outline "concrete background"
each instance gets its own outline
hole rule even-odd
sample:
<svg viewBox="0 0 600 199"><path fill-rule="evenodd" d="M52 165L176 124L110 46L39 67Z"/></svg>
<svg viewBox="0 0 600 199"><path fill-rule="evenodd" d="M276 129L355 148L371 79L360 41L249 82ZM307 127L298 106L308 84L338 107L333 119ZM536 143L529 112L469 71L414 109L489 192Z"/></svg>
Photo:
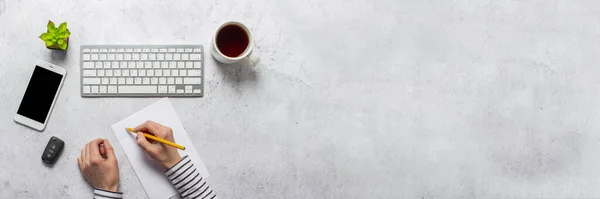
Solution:
<svg viewBox="0 0 600 199"><path fill-rule="evenodd" d="M206 93L204 98L170 99L212 175L208 181L221 198L600 198L600 188L600 111L600 1L534 0L521 1L507 0L353 0L272 1L192 0L170 1L156 0L106 1L28 0L0 0L0 198L88 198L93 191L79 173L76 158L84 144L96 137L106 137L115 145L121 171L121 188L127 198L146 198L143 190L109 126L159 98L112 98L84 99L79 96L79 44L205 44L205 50L215 27L227 20L246 22L253 32L262 61L257 68L242 65L218 65L210 56L206 56ZM12 121L37 58L49 60L67 68L68 75L46 130L40 134ZM38 38L49 19L58 22L67 21L72 34L67 55L48 51ZM50 136L58 136L66 141L66 150L53 168L44 166L39 157Z"/></svg>

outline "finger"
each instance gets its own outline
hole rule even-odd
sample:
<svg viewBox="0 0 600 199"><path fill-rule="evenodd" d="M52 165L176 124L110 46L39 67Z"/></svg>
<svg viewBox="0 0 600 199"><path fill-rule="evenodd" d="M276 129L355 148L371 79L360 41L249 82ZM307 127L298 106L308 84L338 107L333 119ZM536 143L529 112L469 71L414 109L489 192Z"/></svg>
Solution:
<svg viewBox="0 0 600 199"><path fill-rule="evenodd" d="M104 144L100 144L99 149L100 154L103 156L106 154L105 144L103 143Z"/></svg>
<svg viewBox="0 0 600 199"><path fill-rule="evenodd" d="M138 126L134 128L134 132L148 132L154 134L160 131L163 126L155 122L149 120Z"/></svg>
<svg viewBox="0 0 600 199"><path fill-rule="evenodd" d="M82 164L81 157L78 157L77 159L78 165L81 171L83 169Z"/></svg>
<svg viewBox="0 0 600 199"><path fill-rule="evenodd" d="M104 146L105 154L108 160L109 159L115 159L116 161L115 153L114 155L114 150L112 146L109 141L105 139L104 142Z"/></svg>
<svg viewBox="0 0 600 199"><path fill-rule="evenodd" d="M79 158L81 166L80 164L80 168L83 170L85 165L83 164L85 161L85 148L82 148L81 151L80 158Z"/></svg>
<svg viewBox="0 0 600 199"><path fill-rule="evenodd" d="M152 146L152 144L148 142L143 133L139 132L138 131L136 138L137 143L146 151L148 151Z"/></svg>
<svg viewBox="0 0 600 199"><path fill-rule="evenodd" d="M86 143L85 150L85 155L84 164L88 165L91 164L90 157L90 151L89 153L90 145L89 147L90 143L88 143L87 145Z"/></svg>
<svg viewBox="0 0 600 199"><path fill-rule="evenodd" d="M98 158L102 158L101 155L100 149L99 149L100 144L102 144L104 140L99 138L92 140L89 144L89 152L90 160L93 161L97 161Z"/></svg>

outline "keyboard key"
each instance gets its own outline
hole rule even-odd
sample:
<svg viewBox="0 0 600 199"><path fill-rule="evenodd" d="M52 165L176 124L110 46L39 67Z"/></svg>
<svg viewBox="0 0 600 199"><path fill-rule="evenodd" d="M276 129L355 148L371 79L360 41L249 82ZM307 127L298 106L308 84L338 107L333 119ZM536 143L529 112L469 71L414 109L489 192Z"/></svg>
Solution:
<svg viewBox="0 0 600 199"><path fill-rule="evenodd" d="M175 87L176 86L168 86L169 93L175 93L175 89L176 91Z"/></svg>
<svg viewBox="0 0 600 199"><path fill-rule="evenodd" d="M165 56L165 60L172 60L172 54L166 54Z"/></svg>
<svg viewBox="0 0 600 199"><path fill-rule="evenodd" d="M117 84L117 78L113 77L109 78L110 85L111 84Z"/></svg>
<svg viewBox="0 0 600 199"><path fill-rule="evenodd" d="M190 76L201 76L201 70L188 70L187 75Z"/></svg>
<svg viewBox="0 0 600 199"><path fill-rule="evenodd" d="M136 64L136 68L144 68L144 66L143 62L137 62Z"/></svg>
<svg viewBox="0 0 600 199"><path fill-rule="evenodd" d="M185 84L201 84L201 78L183 78Z"/></svg>
<svg viewBox="0 0 600 199"><path fill-rule="evenodd" d="M90 86L83 86L83 93L90 93L91 91L90 90Z"/></svg>
<svg viewBox="0 0 600 199"><path fill-rule="evenodd" d="M112 68L119 68L119 63L117 62L112 62L111 64Z"/></svg>
<svg viewBox="0 0 600 199"><path fill-rule="evenodd" d="M126 78L126 84L134 84L134 82L133 78Z"/></svg>
<svg viewBox="0 0 600 199"><path fill-rule="evenodd" d="M137 70L130 70L130 75L128 76L134 76L132 77L138 76Z"/></svg>
<svg viewBox="0 0 600 199"><path fill-rule="evenodd" d="M83 76L96 76L96 70L83 70Z"/></svg>
<svg viewBox="0 0 600 199"><path fill-rule="evenodd" d="M134 78L134 84L142 84L142 78L141 78L137 77L139 78Z"/></svg>
<svg viewBox="0 0 600 199"><path fill-rule="evenodd" d="M177 70L172 70L171 72L171 76L179 76L179 71Z"/></svg>
<svg viewBox="0 0 600 199"><path fill-rule="evenodd" d="M135 62L128 62L128 68L135 68Z"/></svg>
<svg viewBox="0 0 600 199"><path fill-rule="evenodd" d="M176 52L181 53L185 52L184 51L184 49L180 48L176 49Z"/></svg>
<svg viewBox="0 0 600 199"><path fill-rule="evenodd" d="M102 62L95 62L95 67L98 68L102 68L103 66Z"/></svg>
<svg viewBox="0 0 600 199"><path fill-rule="evenodd" d="M116 54L116 60L123 60L123 54Z"/></svg>
<svg viewBox="0 0 600 199"><path fill-rule="evenodd" d="M105 54L99 54L99 60L106 60L107 59L107 55Z"/></svg>
<svg viewBox="0 0 600 199"><path fill-rule="evenodd" d="M90 93L98 93L98 86L91 86L91 90L92 92Z"/></svg>
<svg viewBox="0 0 600 199"><path fill-rule="evenodd" d="M105 70L105 76L111 77L112 75L113 77L113 71L111 70Z"/></svg>
<svg viewBox="0 0 600 199"><path fill-rule="evenodd" d="M162 48L158 50L160 51L159 52L163 53L167 52L167 49L166 48Z"/></svg>
<svg viewBox="0 0 600 199"><path fill-rule="evenodd" d="M170 48L169 47L168 52L175 52L175 49L174 48Z"/></svg>
<svg viewBox="0 0 600 199"><path fill-rule="evenodd" d="M165 60L164 55L165 54L158 54L157 56L157 60Z"/></svg>
<svg viewBox="0 0 600 199"><path fill-rule="evenodd" d="M118 84L126 84L125 78L118 78Z"/></svg>
<svg viewBox="0 0 600 199"><path fill-rule="evenodd" d="M142 52L146 53L150 52L150 49L142 49Z"/></svg>
<svg viewBox="0 0 600 199"><path fill-rule="evenodd" d="M148 60L148 54L141 54L141 60Z"/></svg>
<svg viewBox="0 0 600 199"><path fill-rule="evenodd" d="M166 78L162 77L160 78L159 79L159 84L166 84Z"/></svg>
<svg viewBox="0 0 600 199"><path fill-rule="evenodd" d="M142 84L150 84L150 78L144 77L146 78L142 78Z"/></svg>
<svg viewBox="0 0 600 199"><path fill-rule="evenodd" d="M166 62L161 62L161 68L168 68L168 63Z"/></svg>
<svg viewBox="0 0 600 199"><path fill-rule="evenodd" d="M115 54L108 54L108 58L106 59L111 60L115 60Z"/></svg>
<svg viewBox="0 0 600 199"><path fill-rule="evenodd" d="M186 62L185 65L186 63L186 68L193 68L193 63L191 62Z"/></svg>
<svg viewBox="0 0 600 199"><path fill-rule="evenodd" d="M132 55L130 54L125 54L124 57L125 57L124 60L128 60L126 61L132 60Z"/></svg>
<svg viewBox="0 0 600 199"><path fill-rule="evenodd" d="M120 75L121 77L121 70L114 70L113 72L113 76L119 77Z"/></svg>
<svg viewBox="0 0 600 199"><path fill-rule="evenodd" d="M127 62L120 62L120 68L127 68Z"/></svg>
<svg viewBox="0 0 600 199"><path fill-rule="evenodd" d="M170 70L163 70L163 76L167 76L165 77L172 76L170 74Z"/></svg>
<svg viewBox="0 0 600 199"><path fill-rule="evenodd" d="M148 60L156 60L156 54L149 54Z"/></svg>
<svg viewBox="0 0 600 199"><path fill-rule="evenodd" d="M117 49L117 52L122 53L126 51L123 49Z"/></svg>
<svg viewBox="0 0 600 199"><path fill-rule="evenodd" d="M175 84L175 82L174 78L167 78L167 83L170 84Z"/></svg>
<svg viewBox="0 0 600 199"><path fill-rule="evenodd" d="M177 64L177 68L185 68L185 62L178 62Z"/></svg>
<svg viewBox="0 0 600 199"><path fill-rule="evenodd" d="M98 54L91 54L91 60L98 60Z"/></svg>
<svg viewBox="0 0 600 199"><path fill-rule="evenodd" d="M150 78L150 84L158 84L158 78L154 77L152 78Z"/></svg>
<svg viewBox="0 0 600 199"><path fill-rule="evenodd" d="M152 67L155 68L160 68L160 62L153 62Z"/></svg>
<svg viewBox="0 0 600 199"><path fill-rule="evenodd" d="M85 48L81 51L85 52L89 52L87 53L91 52L89 48Z"/></svg>
<svg viewBox="0 0 600 199"><path fill-rule="evenodd" d="M184 90L182 89L177 89L177 93L184 93Z"/></svg>
<svg viewBox="0 0 600 199"><path fill-rule="evenodd" d="M199 89L193 89L193 93L201 93L201 90Z"/></svg>
<svg viewBox="0 0 600 199"><path fill-rule="evenodd" d="M83 54L83 60L90 60L90 54Z"/></svg>
<svg viewBox="0 0 600 199"><path fill-rule="evenodd" d="M144 69L138 71L138 76L146 76L146 70L142 70Z"/></svg>
<svg viewBox="0 0 600 199"><path fill-rule="evenodd" d="M103 64L104 68L111 68L111 63L109 62L104 62Z"/></svg>
<svg viewBox="0 0 600 199"><path fill-rule="evenodd" d="M190 54L190 60L201 60L201 54Z"/></svg>
<svg viewBox="0 0 600 199"><path fill-rule="evenodd" d="M193 49L193 52L202 52L202 49L196 48L197 49Z"/></svg>
<svg viewBox="0 0 600 199"><path fill-rule="evenodd" d="M106 93L107 91L107 87L105 86L99 86L99 90L100 92L98 93Z"/></svg>
<svg viewBox="0 0 600 199"><path fill-rule="evenodd" d="M193 52L193 49L189 48L186 48L184 52L189 53Z"/></svg>
<svg viewBox="0 0 600 199"><path fill-rule="evenodd" d="M155 77L156 76L160 76L158 77L162 76L162 70L154 70Z"/></svg>
<svg viewBox="0 0 600 199"><path fill-rule="evenodd" d="M83 62L83 68L94 68L94 63L92 62Z"/></svg>
<svg viewBox="0 0 600 199"><path fill-rule="evenodd" d="M108 93L117 93L117 86L108 86Z"/></svg>
<svg viewBox="0 0 600 199"><path fill-rule="evenodd" d="M186 70L182 70L178 73L181 73L178 75L183 76L187 76L187 71Z"/></svg>
<svg viewBox="0 0 600 199"><path fill-rule="evenodd" d="M151 52L155 53L158 52L158 49L154 48L152 50L151 48Z"/></svg>
<svg viewBox="0 0 600 199"><path fill-rule="evenodd" d="M157 93L157 86L151 86L148 85L144 86L118 86L118 93Z"/></svg>
<svg viewBox="0 0 600 199"><path fill-rule="evenodd" d="M188 60L189 59L189 55L187 54L182 54L181 56L181 60Z"/></svg>
<svg viewBox="0 0 600 199"><path fill-rule="evenodd" d="M133 52L133 49L124 49L126 50L124 51L129 53Z"/></svg>
<svg viewBox="0 0 600 199"><path fill-rule="evenodd" d="M167 86L158 86L158 92L161 93L167 93Z"/></svg>
<svg viewBox="0 0 600 199"><path fill-rule="evenodd" d="M169 68L176 68L176 62L169 62Z"/></svg>
<svg viewBox="0 0 600 199"><path fill-rule="evenodd" d="M181 54L174 54L173 56L173 60L181 60Z"/></svg>
<svg viewBox="0 0 600 199"><path fill-rule="evenodd" d="M192 89L187 90L189 89L185 89L185 93L192 93Z"/></svg>
<svg viewBox="0 0 600 199"><path fill-rule="evenodd" d="M182 78L175 78L175 83L178 84L182 84L183 83Z"/></svg>
<svg viewBox="0 0 600 199"><path fill-rule="evenodd" d="M129 71L130 70L122 70L122 76L126 76L124 77L129 76L130 76Z"/></svg>
<svg viewBox="0 0 600 199"><path fill-rule="evenodd" d="M109 78L101 78L101 83L104 84L109 84Z"/></svg>
<svg viewBox="0 0 600 199"><path fill-rule="evenodd" d="M147 70L146 75L146 76L150 76L150 77L154 76L154 70Z"/></svg>
<svg viewBox="0 0 600 199"><path fill-rule="evenodd" d="M99 52L99 49L95 48L92 48L91 51L92 53L96 52L95 53Z"/></svg>
<svg viewBox="0 0 600 199"><path fill-rule="evenodd" d="M144 62L144 68L152 68L152 63L150 62Z"/></svg>
<svg viewBox="0 0 600 199"><path fill-rule="evenodd" d="M140 60L140 54L132 54L132 60Z"/></svg>
<svg viewBox="0 0 600 199"><path fill-rule="evenodd" d="M98 70L97 72L97 76L101 77L104 76L104 70Z"/></svg>
<svg viewBox="0 0 600 199"><path fill-rule="evenodd" d="M194 62L194 68L201 68L201 62Z"/></svg>
<svg viewBox="0 0 600 199"><path fill-rule="evenodd" d="M105 53L109 51L106 49L100 49L100 50L101 53Z"/></svg>

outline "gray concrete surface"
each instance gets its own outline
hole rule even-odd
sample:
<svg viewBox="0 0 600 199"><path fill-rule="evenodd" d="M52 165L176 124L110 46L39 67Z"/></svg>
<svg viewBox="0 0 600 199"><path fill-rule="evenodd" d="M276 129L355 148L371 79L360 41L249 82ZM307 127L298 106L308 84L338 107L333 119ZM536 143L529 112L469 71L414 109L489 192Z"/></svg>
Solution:
<svg viewBox="0 0 600 199"><path fill-rule="evenodd" d="M240 20L253 30L262 61L257 68L219 65L207 55L206 70L206 94L204 98L171 100L212 175L209 181L221 198L582 198L600 198L600 99L600 1L594 1L432 0L278 1L184 0L180 1L142 0L69 1L65 0L0 0L0 198L89 198L92 190L79 173L76 161L80 148L92 138L105 137L114 142L121 169L121 188L127 198L146 198L142 188L109 126L158 99L154 98L116 98L82 99L79 93L78 53L80 44L207 44L216 26L228 20ZM45 132L38 133L11 121L37 58L49 60L66 67L69 73ZM66 55L46 50L38 38L49 19L59 22L68 21L71 32L71 45ZM51 135L66 140L66 148L57 164L51 168L42 165L40 154Z"/></svg>

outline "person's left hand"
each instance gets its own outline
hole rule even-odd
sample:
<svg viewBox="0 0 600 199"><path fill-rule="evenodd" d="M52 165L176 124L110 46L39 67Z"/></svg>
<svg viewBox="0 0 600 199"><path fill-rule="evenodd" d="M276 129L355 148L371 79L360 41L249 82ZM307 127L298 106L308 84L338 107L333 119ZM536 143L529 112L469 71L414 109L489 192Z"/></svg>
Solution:
<svg viewBox="0 0 600 199"><path fill-rule="evenodd" d="M119 176L118 163L114 153L113 149L108 140L98 138L88 143L81 151L81 155L78 159L79 167L83 176L96 188L116 192L118 191Z"/></svg>

